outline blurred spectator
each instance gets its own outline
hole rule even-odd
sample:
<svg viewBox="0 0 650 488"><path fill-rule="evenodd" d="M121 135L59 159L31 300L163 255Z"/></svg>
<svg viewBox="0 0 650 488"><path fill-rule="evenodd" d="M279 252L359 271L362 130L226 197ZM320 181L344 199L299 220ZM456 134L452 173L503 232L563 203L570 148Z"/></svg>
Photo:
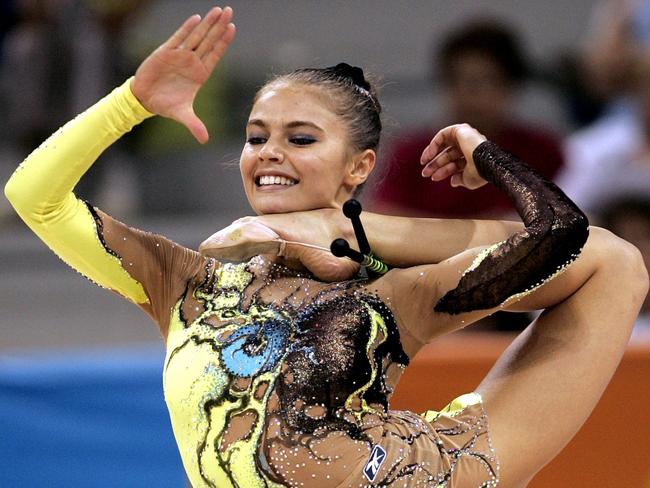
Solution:
<svg viewBox="0 0 650 488"><path fill-rule="evenodd" d="M126 56L125 31L134 18L151 0L83 0L77 12L78 25L71 40L74 49L75 61L72 67L72 78L68 96L72 115L82 112L133 74L138 64ZM122 216L136 211L140 205L140 180L136 167L139 163L136 152L134 135L140 132L141 128L136 126L135 131L120 140L102 160L99 164L94 165L76 188L78 194L112 213Z"/></svg>
<svg viewBox="0 0 650 488"><path fill-rule="evenodd" d="M425 128L399 135L390 149L387 161L386 175L378 184L371 203L374 210L402 215L457 218L502 217L513 211L510 201L497 189L491 185L472 191L462 188L451 188L449 181L435 182L421 177L420 155L438 129L453 123L466 122L477 128L492 141L529 163L548 178L553 178L563 163L559 140L549 133L515 118L512 113L515 98L521 85L527 80L529 73L528 62L514 33L506 26L496 21L487 20L468 23L452 33L435 53L436 70L440 75L446 104L447 118L439 122L436 127ZM507 331L522 330L532 319L528 314L496 313L473 326L471 330L494 330Z"/></svg>
<svg viewBox="0 0 650 488"><path fill-rule="evenodd" d="M631 8L630 3L617 0L607 4L611 10L618 5L622 11L616 16L609 18L610 23L603 24L603 35L596 44L589 49L587 57L596 87L611 98L603 115L589 126L577 132L567 139L565 151L568 164L558 179L560 185L585 211L596 216L613 200L624 194L650 194L650 44L648 40L650 29L638 14L644 12L650 18L650 1L644 1ZM641 29L645 24L649 31L642 35ZM601 51L597 56L593 51ZM614 61L618 55L622 59Z"/></svg>
<svg viewBox="0 0 650 488"><path fill-rule="evenodd" d="M630 111L633 106L629 99L629 92L632 87L630 74L634 69L639 51L650 46L650 0L607 0L596 3L589 21L585 41L579 49L562 54L555 66L546 73L549 79L560 88L568 110L568 115L575 127L579 128L592 123L598 119L629 115Z"/></svg>
<svg viewBox="0 0 650 488"><path fill-rule="evenodd" d="M3 37L2 76L1 90L5 114L5 134L0 149L4 159L14 165L64 122L94 102L132 73L134 68L123 54L122 39L125 25L148 0L122 1L24 0L13 3L14 22ZM131 211L136 204L133 171L131 167L133 156L129 150L127 138L108 154L110 161L93 168L97 177L84 179L78 189L79 194L85 198L99 199L102 206L120 213ZM112 190L101 195L101 190L108 178L114 180L108 183Z"/></svg>
<svg viewBox="0 0 650 488"><path fill-rule="evenodd" d="M51 1L30 1L15 2L15 21L6 34L3 47L2 84L7 134L18 151L22 153L31 150L56 128L59 123L71 115L65 95L69 81L71 51L65 24L57 19L57 10L66 15L70 10L70 2L62 1L58 7Z"/></svg>
<svg viewBox="0 0 650 488"><path fill-rule="evenodd" d="M471 124L500 146L529 163L548 178L553 178L563 162L559 141L550 133L515 119L512 110L515 96L528 75L528 62L514 33L506 26L497 21L485 20L464 25L447 37L435 55L435 62L442 84L448 116L434 126L398 135L388 153L385 176L378 184L371 203L375 210L405 215L466 218L471 217L498 217L512 212L512 206L506 197L491 185L472 191L461 188L452 188L448 181L434 182L420 177L419 156L438 129L450 124L464 122Z"/></svg>
<svg viewBox="0 0 650 488"><path fill-rule="evenodd" d="M650 0L608 0L597 6L582 62L587 89L603 102L604 107L601 116L590 125L568 138L565 150L567 164L557 182L577 204L593 216L597 222L635 245L643 255L646 267L650 266ZM641 330L650 331L650 300L647 296L637 321L637 333Z"/></svg>
<svg viewBox="0 0 650 488"><path fill-rule="evenodd" d="M0 65L2 64L3 46L5 36L10 31L17 20L16 17L16 9L15 0L3 0L0 4Z"/></svg>
<svg viewBox="0 0 650 488"><path fill-rule="evenodd" d="M638 83L633 111L608 115L571 136L566 144L567 167L559 178L559 184L576 203L588 213L598 215L609 201L621 194L630 192L650 194L650 139L647 132L650 127L650 59L638 65L637 79Z"/></svg>
<svg viewBox="0 0 650 488"><path fill-rule="evenodd" d="M646 268L650 269L650 194L646 193L637 197L623 197L612 201L603 209L601 222L603 226L609 229L619 236L635 245L642 254ZM637 326L650 332L650 295L647 295L637 320Z"/></svg>

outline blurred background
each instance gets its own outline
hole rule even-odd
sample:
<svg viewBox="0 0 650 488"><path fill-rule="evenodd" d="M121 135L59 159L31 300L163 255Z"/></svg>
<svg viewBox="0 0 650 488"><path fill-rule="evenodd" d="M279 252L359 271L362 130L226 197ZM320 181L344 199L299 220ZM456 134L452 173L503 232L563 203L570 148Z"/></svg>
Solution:
<svg viewBox="0 0 650 488"><path fill-rule="evenodd" d="M211 143L200 147L179 125L157 118L148 120L108 150L79 185L77 193L126 223L165 235L194 249L205 237L251 211L240 188L237 157L244 140L244 125L255 90L271 75L304 66L328 66L343 61L363 67L379 87L386 130L380 152L381 167L363 194L365 208L389 213L437 217L515 218L508 202L489 188L471 194L417 178L419 154L436 130L451 122L468 122L554 180L589 213L592 222L605 226L637 245L650 261L650 0L453 1L431 0L390 1L232 0L238 36L195 107L211 132ZM161 376L163 347L155 326L136 308L89 283L58 260L20 223L2 194L0 198L0 486L186 486L162 397ZM0 180L5 182L22 159L53 131L131 75L140 61L192 13L204 13L213 4L202 0L1 0L0 15ZM591 486L586 473L594 477L594 486L650 486L649 414L644 407L650 400L650 305L646 302L627 355L601 405L578 437L530 486ZM455 394L471 389L530 315L497 316L476 327L481 333L463 332L463 353L447 356L449 389L432 381L429 408L444 405ZM419 408L409 395L409 376L395 401L400 408ZM621 402L633 403L635 414L619 409ZM459 345L452 338L441 350ZM611 458L614 444L621 458ZM421 364L432 358L424 350ZM621 471L631 477L621 484Z"/></svg>

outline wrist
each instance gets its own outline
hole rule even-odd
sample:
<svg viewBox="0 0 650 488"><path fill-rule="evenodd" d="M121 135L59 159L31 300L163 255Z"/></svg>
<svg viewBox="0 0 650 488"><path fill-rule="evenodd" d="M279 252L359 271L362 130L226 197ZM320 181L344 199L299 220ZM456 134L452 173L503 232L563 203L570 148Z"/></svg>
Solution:
<svg viewBox="0 0 650 488"><path fill-rule="evenodd" d="M340 209L332 209L332 214L328 216L335 225L334 226L335 231L332 240L339 238L345 239L353 249L359 249L357 240L351 220L344 215L343 211Z"/></svg>
<svg viewBox="0 0 650 488"><path fill-rule="evenodd" d="M472 156L478 175L487 181L494 183L493 173L499 164L499 157L503 152L499 146L488 140L484 140L473 149Z"/></svg>
<svg viewBox="0 0 650 488"><path fill-rule="evenodd" d="M124 83L120 89L124 88L124 94L126 98L127 103L136 115L143 120L152 116L155 114L148 110L143 104L141 100L134 89L134 82L135 78L131 77Z"/></svg>

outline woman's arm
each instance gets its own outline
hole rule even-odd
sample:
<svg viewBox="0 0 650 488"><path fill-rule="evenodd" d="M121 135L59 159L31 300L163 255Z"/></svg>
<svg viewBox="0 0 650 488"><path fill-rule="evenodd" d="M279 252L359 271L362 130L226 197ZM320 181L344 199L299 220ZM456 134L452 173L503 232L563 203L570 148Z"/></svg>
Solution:
<svg viewBox="0 0 650 488"><path fill-rule="evenodd" d="M125 271L116 257L106 252L99 237L98 221L92 208L73 194L72 190L82 176L105 149L135 125L152 115L141 106L130 91L128 81L92 107L62 127L35 150L22 162L5 186L5 195L25 223L55 252L70 265L96 283L112 289L136 303L143 304L150 303L142 285Z"/></svg>
<svg viewBox="0 0 650 488"><path fill-rule="evenodd" d="M416 218L393 216L363 212L361 218L373 251L378 256L391 267L402 268L427 264L435 264L457 255L468 249L490 245L504 240L524 228L522 222L492 220ZM339 216L340 221L338 224L349 241L355 242L353 230L348 219L343 219Z"/></svg>
<svg viewBox="0 0 650 488"><path fill-rule="evenodd" d="M396 270L378 281L376 286L387 286L404 329L423 344L436 335L464 326L500 308L505 308L529 295L575 259L587 237L587 222L581 211L554 185L544 179L518 160L487 141L483 136L469 126L451 126L438 133L422 156L427 165L422 174L439 180L452 175L452 184L462 185L472 189L483 185L488 180L499 187L510 196L526 226L502 242L486 248L467 251L436 265L404 270ZM571 274L586 278L583 270L579 268ZM525 305L530 306L536 304L531 298ZM427 246L426 242L419 240L419 246Z"/></svg>
<svg viewBox="0 0 650 488"><path fill-rule="evenodd" d="M635 319L648 289L648 276L639 253L634 247L605 230L593 228L580 255L564 272L548 281L548 274L554 272L553 265L572 259L584 233L583 218L553 185L518 178L528 189L540 183L545 187L526 197L534 199L523 208L534 215L522 215L526 229L503 244L492 248L471 250L437 265L394 271L383 279L383 285L388 284L381 294L390 297L399 322L407 330L403 337L415 352L419 342L425 342L435 335L462 327L499 309L547 309L510 346L478 388L488 414L493 445L500 461L500 486L517 488L524 485L565 446L591 413L621 359ZM552 205L551 225L537 225L535 216L545 214L535 200L540 195ZM482 288L487 291L487 303L500 300L502 292L520 291L500 305L487 308ZM513 177L519 169L507 164L509 174L501 182ZM497 280L484 279L492 274L491 267ZM526 189L519 189L520 195L527 195ZM500 275L508 286L498 282ZM466 153L468 168L472 163ZM526 250L534 243L532 252ZM509 290L511 281L515 289Z"/></svg>
<svg viewBox="0 0 650 488"><path fill-rule="evenodd" d="M6 184L5 193L19 215L41 240L66 263L93 282L112 290L141 307L155 320L165 337L172 297L179 294L188 279L199 271L202 260L198 254L175 244L165 238L131 228L115 220L73 195L72 189L101 152L136 124L151 115L139 103L132 94L127 82L95 105L62 127L26 158Z"/></svg>
<svg viewBox="0 0 650 488"><path fill-rule="evenodd" d="M328 252L331 241L338 238L345 238L353 248L359 249L350 220L346 218L341 210L328 208L294 213L244 217L206 239L199 248L202 253L219 259L245 260L259 253L277 253L282 239L286 242L297 242L320 247L324 252L291 244L284 245L284 256L298 259L318 278L325 281L347 280L357 272L358 267L350 261L336 258ZM468 249L489 245L506 239L523 228L523 223L510 221L443 219L400 217L367 212L362 212L361 219L374 254L391 267L401 268L438 263L457 255Z"/></svg>
<svg viewBox="0 0 650 488"><path fill-rule="evenodd" d="M234 31L229 22L233 12L213 9L201 23L197 15L192 17L164 44L141 65L136 76L60 129L31 154L18 168L5 186L5 194L23 220L50 248L75 269L100 285L111 289L144 308L159 323L164 336L166 329L166 313L167 303L190 276L195 276L203 259L198 254L178 246L163 238L127 227L75 197L72 190L84 173L107 147L135 125L156 112L181 121L201 139L202 134L191 108L193 97L232 38ZM145 108L133 94L134 85L149 104ZM191 50L178 48L184 43L191 45ZM192 65L199 73L194 81ZM159 95L170 95L160 101Z"/></svg>

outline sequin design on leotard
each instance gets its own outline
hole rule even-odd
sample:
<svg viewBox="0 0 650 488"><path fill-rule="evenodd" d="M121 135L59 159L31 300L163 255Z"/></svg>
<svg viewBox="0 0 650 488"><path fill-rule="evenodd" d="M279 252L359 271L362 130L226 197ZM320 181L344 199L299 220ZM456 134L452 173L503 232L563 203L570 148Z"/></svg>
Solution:
<svg viewBox="0 0 650 488"><path fill-rule="evenodd" d="M317 444L334 431L351 440L371 444L363 430L370 419L379 420L387 409L387 397L393 389L386 382L388 369L405 367L409 360L401 349L396 326L386 306L353 282L324 286L312 297L306 290L309 280L284 270L286 287L293 288L282 300L267 302L263 297L277 279L277 266L259 283L252 270L258 263L225 265L212 273L191 293L203 311L190 322L182 315L183 303L179 302L173 312L165 370L166 392L173 418L175 406L192 409L194 442L189 443L183 455L189 472L188 461L195 465L205 486L224 486L219 482L224 479L234 486L283 486L292 484L291 472L283 472L287 447L311 463L331 461L330 456L319 454ZM174 405L176 395L170 394L178 385L172 386L169 381L178 371L188 368L185 355L198 349L207 360L198 376L186 388L179 405Z"/></svg>
<svg viewBox="0 0 650 488"><path fill-rule="evenodd" d="M277 264L256 258L245 264L227 264L215 269L211 261L204 280L186 293L173 309L164 372L165 394L183 461L193 486L225 487L328 486L446 486L459 466L479 471L482 482L497 483L497 464L487 438L487 419L476 397L458 421L443 415L447 422L428 423L423 416L389 410L388 400L408 360L401 347L398 331L390 310L383 302L363 288L363 282L322 284ZM363 471L376 444L387 453L372 482ZM426 418L437 419L439 414L429 411Z"/></svg>

